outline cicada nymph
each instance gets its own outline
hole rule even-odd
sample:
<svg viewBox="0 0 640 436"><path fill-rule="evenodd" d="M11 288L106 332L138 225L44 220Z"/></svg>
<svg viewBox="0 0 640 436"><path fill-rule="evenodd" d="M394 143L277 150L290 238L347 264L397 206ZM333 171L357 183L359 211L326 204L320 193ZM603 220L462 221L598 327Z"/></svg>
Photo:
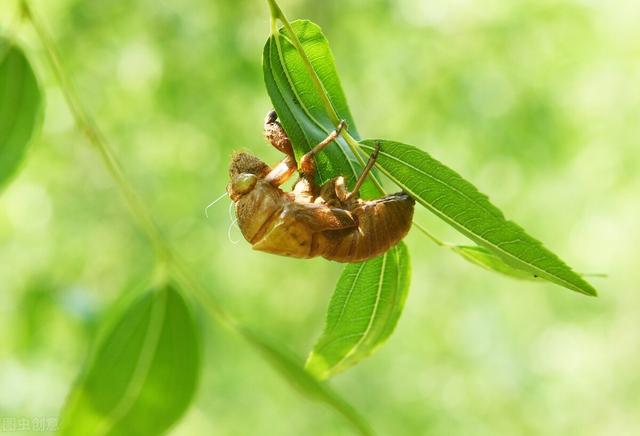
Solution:
<svg viewBox="0 0 640 436"><path fill-rule="evenodd" d="M273 168L254 156L246 153L238 153L233 156L230 168L230 182L227 188L228 193L235 206L238 224L244 237L255 249L275 254L300 258L322 257L339 262L358 262L374 257L386 251L401 240L410 230L415 202L410 196L403 192L392 194L376 200L366 201L359 198L359 190L376 160L379 148L375 150L356 182L353 190L349 192L342 176L330 180L319 187L315 180L315 163L314 156L335 140L346 126L344 121L322 141L301 158L298 166L288 137L278 121L275 111L270 111L265 120L265 135L274 147L286 154L285 158ZM291 192L284 192L280 187L297 171L299 178Z"/></svg>

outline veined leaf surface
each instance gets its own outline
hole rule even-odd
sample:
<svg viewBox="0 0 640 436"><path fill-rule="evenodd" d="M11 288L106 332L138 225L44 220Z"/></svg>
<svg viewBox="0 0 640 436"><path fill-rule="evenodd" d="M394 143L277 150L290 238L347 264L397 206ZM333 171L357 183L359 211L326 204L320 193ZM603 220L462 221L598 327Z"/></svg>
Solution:
<svg viewBox="0 0 640 436"><path fill-rule="evenodd" d="M163 433L175 423L187 409L195 392L200 366L200 347L195 321L190 308L179 291L172 284L148 291L114 319L99 343L83 374L70 394L62 416L61 434L82 436L103 435L143 436Z"/></svg>
<svg viewBox="0 0 640 436"><path fill-rule="evenodd" d="M408 252L404 244L399 244L382 255L364 262L347 265L340 278L328 309L325 331L317 342L307 361L307 369L320 378L327 378L356 364L380 347L392 333L397 323L407 296L410 279L410 268Z"/></svg>
<svg viewBox="0 0 640 436"><path fill-rule="evenodd" d="M451 246L450 248L472 264L479 266L490 271L496 272L516 279L527 280L536 280L540 279L532 273L528 271L514 267L505 262L502 258L490 250L482 246Z"/></svg>
<svg viewBox="0 0 640 436"><path fill-rule="evenodd" d="M567 288L588 295L597 295L595 289L554 254L543 246L539 241L530 236L517 224L506 220L502 212L490 202L487 196L479 192L476 188L457 173L433 158L427 153L413 146L386 140L367 140L361 142L362 149L372 152L376 143L381 143L381 148L377 164L384 173L420 203L446 222L474 241L490 250L512 267L523 270Z"/></svg>

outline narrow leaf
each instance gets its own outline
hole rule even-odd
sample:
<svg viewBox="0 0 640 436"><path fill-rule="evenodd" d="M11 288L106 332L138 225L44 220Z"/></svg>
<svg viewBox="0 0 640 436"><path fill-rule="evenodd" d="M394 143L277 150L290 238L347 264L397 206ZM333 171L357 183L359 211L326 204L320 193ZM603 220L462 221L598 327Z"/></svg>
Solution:
<svg viewBox="0 0 640 436"><path fill-rule="evenodd" d="M503 274L512 278L524 280L537 281L542 279L528 271L516 268L508 264L501 258L493 252L486 248L481 246L459 246L451 245L447 247L459 254L464 258L470 262L485 269ZM600 273L577 273L582 277L589 277L606 278L608 274Z"/></svg>
<svg viewBox="0 0 640 436"><path fill-rule="evenodd" d="M7 41L0 38L0 188L2 188L15 173L24 157L31 139L41 118L41 104L42 98L40 89L34 73L27 59L21 49Z"/></svg>
<svg viewBox="0 0 640 436"><path fill-rule="evenodd" d="M291 141L298 159L328 135L335 127L329 118L305 67L302 58L282 28L277 34L270 37L265 46L263 56L263 66L264 78L268 93L281 122ZM348 131L357 138L357 130L349 109L337 74L328 42L317 25L307 20L301 20L291 23L293 29L319 78L334 109L340 118L348 122ZM318 182L323 183L334 177L345 176L349 187L353 187L362 167L342 137L337 140L316 157L318 172ZM367 181L361 191L363 198L374 198L380 194L372 181Z"/></svg>
<svg viewBox="0 0 640 436"><path fill-rule="evenodd" d="M490 202L487 196L479 192L472 184L425 152L413 146L386 140L366 140L361 143L362 149L372 152L376 143L380 143L382 147L377 163L383 172L419 202L449 224L474 241L490 250L512 267L528 271L535 275L572 290L589 295L596 295L595 289L554 254L514 223L506 220L502 212Z"/></svg>
<svg viewBox="0 0 640 436"><path fill-rule="evenodd" d="M242 332L245 338L262 353L285 378L302 393L311 399L322 402L332 408L345 417L358 432L363 435L369 435L373 434L370 426L349 403L344 400L325 383L318 380L305 370L297 358L289 353L284 351L263 335L251 330L244 328Z"/></svg>
<svg viewBox="0 0 640 436"><path fill-rule="evenodd" d="M196 324L190 308L179 291L174 286L168 285L157 289L153 289L143 294L114 319L100 341L83 374L70 394L62 416L61 435L115 435L140 436L164 433L182 416L193 398L199 373L200 353Z"/></svg>
<svg viewBox="0 0 640 436"><path fill-rule="evenodd" d="M410 269L408 252L405 245L401 243L384 254L373 259L361 263L348 265L342 273L328 309L325 331L316 344L307 361L307 369L321 379L327 378L356 364L380 347L393 332L403 308L408 293Z"/></svg>
<svg viewBox="0 0 640 436"><path fill-rule="evenodd" d="M515 279L528 280L536 280L539 278L527 270L515 268L510 265L497 255L485 247L477 246L451 246L450 248L457 253L470 262L487 270L500 273Z"/></svg>

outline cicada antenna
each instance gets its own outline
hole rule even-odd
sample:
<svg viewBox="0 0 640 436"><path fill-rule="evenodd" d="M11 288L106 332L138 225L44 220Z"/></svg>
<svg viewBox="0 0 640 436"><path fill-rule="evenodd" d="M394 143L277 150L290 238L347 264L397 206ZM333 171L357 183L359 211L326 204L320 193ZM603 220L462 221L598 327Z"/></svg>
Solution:
<svg viewBox="0 0 640 436"><path fill-rule="evenodd" d="M229 194L225 191L225 192L213 201L208 205L206 207L204 211L206 219L207 217L208 219L208 209L214 205L223 198Z"/></svg>
<svg viewBox="0 0 640 436"><path fill-rule="evenodd" d="M227 233L228 239L231 243L235 245L236 244L240 241L238 240L233 240L231 234L232 229L235 225L237 228L237 224L236 226L238 220L236 217L230 224L228 228L228 232Z"/></svg>
<svg viewBox="0 0 640 436"><path fill-rule="evenodd" d="M228 210L228 215L230 220L232 220L234 219L233 210L234 204L232 201L229 205Z"/></svg>

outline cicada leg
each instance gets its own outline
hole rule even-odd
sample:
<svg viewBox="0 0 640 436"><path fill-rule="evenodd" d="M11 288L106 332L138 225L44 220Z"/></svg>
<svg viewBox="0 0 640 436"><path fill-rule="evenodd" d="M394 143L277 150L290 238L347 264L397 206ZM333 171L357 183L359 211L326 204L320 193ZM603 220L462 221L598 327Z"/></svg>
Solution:
<svg viewBox="0 0 640 436"><path fill-rule="evenodd" d="M297 169L297 166L291 143L286 133L281 125L277 120L277 115L275 110L271 110L266 116L264 122L264 134L267 140L277 149L287 155L283 160L272 169L265 179L275 186L279 186L286 182Z"/></svg>
<svg viewBox="0 0 640 436"><path fill-rule="evenodd" d="M325 183L320 189L319 197L323 203L337 207L349 207L357 198L361 187L374 165L379 153L380 145L378 142L375 148L361 174L357 180L353 190L349 192L346 185L344 177L342 176L332 179Z"/></svg>
<svg viewBox="0 0 640 436"><path fill-rule="evenodd" d="M279 186L285 183L291 176L295 172L297 168L295 160L292 156L287 156L279 163L265 176L265 180L269 182L275 186Z"/></svg>
<svg viewBox="0 0 640 436"><path fill-rule="evenodd" d="M360 189L374 165L378 157L381 146L379 142L376 143L374 151L371 154L366 165L361 174L357 180L353 190L347 195L345 201L354 198L358 195Z"/></svg>
<svg viewBox="0 0 640 436"><path fill-rule="evenodd" d="M319 190L319 196L313 201L316 203L323 203L332 207L344 207L346 204L347 197L349 193L343 176L339 176L328 181L321 186Z"/></svg>
<svg viewBox="0 0 640 436"><path fill-rule="evenodd" d="M267 140L277 149L283 153L295 159L291 143L281 124L277 120L277 115L275 110L271 110L266 116L264 120L264 134Z"/></svg>
<svg viewBox="0 0 640 436"><path fill-rule="evenodd" d="M299 170L302 176L311 179L315 178L315 172L316 170L314 157L327 146L337 139L343 129L346 128L346 120L341 120L337 128L330 133L326 138L312 148L311 150L301 157Z"/></svg>
<svg viewBox="0 0 640 436"><path fill-rule="evenodd" d="M282 126L277 120L277 115L275 110L271 110L266 116L264 122L264 130L265 136L274 147L288 156L273 169L267 178L272 184L278 186L285 182L297 168L300 173L300 179L296 184L294 188L295 195L300 198L306 197L310 201L319 195L320 188L315 181L316 168L314 156L338 138L341 132L346 126L346 121L342 120L336 129L329 134L326 138L316 145L300 159L300 165L296 167L295 158L290 140L286 134Z"/></svg>
<svg viewBox="0 0 640 436"><path fill-rule="evenodd" d="M334 131L333 131L323 140L312 148L311 150L301 157L299 167L300 179L296 184L294 191L297 196L303 196L312 199L318 196L320 192L320 188L316 183L315 177L316 173L315 155L321 151L327 146L337 139L342 130L346 128L346 121L342 120Z"/></svg>

